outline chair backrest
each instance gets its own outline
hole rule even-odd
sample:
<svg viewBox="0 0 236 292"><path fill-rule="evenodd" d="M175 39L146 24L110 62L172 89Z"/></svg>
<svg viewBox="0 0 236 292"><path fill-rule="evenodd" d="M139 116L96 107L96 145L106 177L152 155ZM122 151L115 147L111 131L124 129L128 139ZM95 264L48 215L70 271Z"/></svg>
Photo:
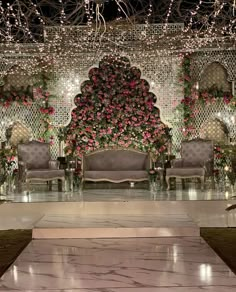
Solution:
<svg viewBox="0 0 236 292"><path fill-rule="evenodd" d="M214 157L214 148L213 141L209 140L199 139L194 139L187 141L183 141L181 145L181 157L184 161L184 165L186 163L194 165L201 165L205 162L209 160L213 161Z"/></svg>
<svg viewBox="0 0 236 292"><path fill-rule="evenodd" d="M29 141L31 142L19 144L17 148L18 158L19 161L24 161L22 162L26 163L28 169L48 169L49 167L50 153L50 147L49 143L45 143L37 141Z"/></svg>

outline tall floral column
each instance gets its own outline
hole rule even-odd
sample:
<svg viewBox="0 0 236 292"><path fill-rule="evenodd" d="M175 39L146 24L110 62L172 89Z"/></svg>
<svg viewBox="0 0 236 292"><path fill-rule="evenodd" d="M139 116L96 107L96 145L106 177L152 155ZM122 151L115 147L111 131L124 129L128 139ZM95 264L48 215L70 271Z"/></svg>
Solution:
<svg viewBox="0 0 236 292"><path fill-rule="evenodd" d="M47 83L49 79L44 72L43 74L42 72L41 80L37 85L39 86L35 88L34 92L34 96L36 100L38 100L40 107L39 109L42 115L41 121L42 129L42 133L40 137L39 136L39 140L53 144L54 136L54 128L52 124L52 120L51 118L54 113L55 113L55 109L50 105L50 99L55 98L55 96L51 95L48 90L47 85Z"/></svg>

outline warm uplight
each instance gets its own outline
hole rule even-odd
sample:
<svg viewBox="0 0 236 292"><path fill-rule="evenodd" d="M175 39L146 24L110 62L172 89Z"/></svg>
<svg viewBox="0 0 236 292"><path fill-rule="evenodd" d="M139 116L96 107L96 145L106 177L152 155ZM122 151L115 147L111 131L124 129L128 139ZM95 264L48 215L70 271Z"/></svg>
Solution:
<svg viewBox="0 0 236 292"><path fill-rule="evenodd" d="M208 283L212 282L211 281L212 275L212 269L211 265L207 264L201 264L200 267L200 277L201 281Z"/></svg>

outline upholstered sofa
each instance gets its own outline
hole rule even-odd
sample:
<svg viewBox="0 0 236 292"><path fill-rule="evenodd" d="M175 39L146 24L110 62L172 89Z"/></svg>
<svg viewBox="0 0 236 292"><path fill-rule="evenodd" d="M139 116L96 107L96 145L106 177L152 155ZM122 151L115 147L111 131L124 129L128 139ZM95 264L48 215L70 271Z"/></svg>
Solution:
<svg viewBox="0 0 236 292"><path fill-rule="evenodd" d="M100 150L84 155L82 161L82 182L88 181L92 181L96 182L101 181L107 181L115 183L118 183L126 181L134 182L139 181L144 181L149 179L148 174L148 169L150 169L150 158L148 154L131 149L103 149L105 150Z"/></svg>

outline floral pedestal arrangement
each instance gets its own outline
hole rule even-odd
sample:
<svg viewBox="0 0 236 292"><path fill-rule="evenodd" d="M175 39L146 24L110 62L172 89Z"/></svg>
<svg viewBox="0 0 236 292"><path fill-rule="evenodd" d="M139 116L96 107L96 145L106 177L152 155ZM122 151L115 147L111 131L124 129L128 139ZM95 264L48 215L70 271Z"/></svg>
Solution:
<svg viewBox="0 0 236 292"><path fill-rule="evenodd" d="M0 150L0 177L1 193L2 195L6 195L10 193L14 190L15 184L15 179L17 172L17 165L16 160L15 149L10 147L5 147L1 149Z"/></svg>
<svg viewBox="0 0 236 292"><path fill-rule="evenodd" d="M156 194L161 188L161 180L158 180L159 175L160 175L158 171L155 169L150 169L149 172L149 187L151 194Z"/></svg>
<svg viewBox="0 0 236 292"><path fill-rule="evenodd" d="M67 192L74 192L78 191L80 186L81 180L81 170L79 169L74 169L70 168L72 169L66 169L66 184L65 188Z"/></svg>

